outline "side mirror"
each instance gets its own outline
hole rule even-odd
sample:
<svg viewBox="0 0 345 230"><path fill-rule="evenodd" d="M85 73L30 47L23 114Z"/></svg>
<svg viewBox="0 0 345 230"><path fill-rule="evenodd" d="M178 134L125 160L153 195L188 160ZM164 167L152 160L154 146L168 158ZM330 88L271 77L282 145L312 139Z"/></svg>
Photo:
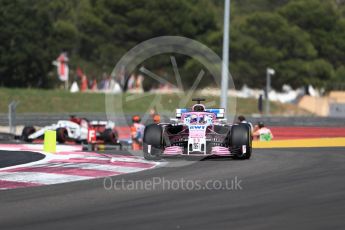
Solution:
<svg viewBox="0 0 345 230"><path fill-rule="evenodd" d="M189 117L184 119L184 123L187 125L190 125L190 118Z"/></svg>

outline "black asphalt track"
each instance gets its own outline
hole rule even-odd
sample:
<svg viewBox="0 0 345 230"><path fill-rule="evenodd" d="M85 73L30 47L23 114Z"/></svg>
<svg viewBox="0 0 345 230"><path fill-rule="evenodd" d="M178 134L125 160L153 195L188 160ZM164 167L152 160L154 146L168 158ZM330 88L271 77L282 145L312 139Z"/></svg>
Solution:
<svg viewBox="0 0 345 230"><path fill-rule="evenodd" d="M22 151L10 151L0 150L0 168L12 166L22 164L29 163L35 161L37 161L43 159L45 156L42 154L34 152Z"/></svg>
<svg viewBox="0 0 345 230"><path fill-rule="evenodd" d="M232 190L189 190L180 188L179 190L167 189L167 185L161 184L154 189L139 189L121 188L121 183L117 183L117 189L105 190L102 179L39 187L0 191L0 229L148 229L333 229L344 229L345 223L345 148L311 148L299 149L279 149L255 150L252 159L244 161L226 160L210 160L197 162L181 167L165 167L127 175L113 177L107 180L119 181L124 180L124 185L130 185L132 181L146 182L161 179L169 182L185 180L201 181L202 185L209 180L228 181L237 177L242 189Z"/></svg>

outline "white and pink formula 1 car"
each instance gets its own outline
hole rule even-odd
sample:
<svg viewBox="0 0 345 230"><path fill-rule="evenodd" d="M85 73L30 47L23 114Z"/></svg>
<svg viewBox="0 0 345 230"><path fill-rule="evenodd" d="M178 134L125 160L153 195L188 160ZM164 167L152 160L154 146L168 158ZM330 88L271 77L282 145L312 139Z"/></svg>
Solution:
<svg viewBox="0 0 345 230"><path fill-rule="evenodd" d="M231 156L237 159L247 159L251 158L252 146L251 127L246 124L228 124L224 118L224 109L207 109L200 102L206 99L197 98L192 100L198 102L190 109L176 109L176 119L172 119L172 122L168 123L153 124L146 126L144 133L143 144L143 150L145 159L152 160L158 160L165 156L172 156L176 155L187 156L195 155L200 156Z"/></svg>

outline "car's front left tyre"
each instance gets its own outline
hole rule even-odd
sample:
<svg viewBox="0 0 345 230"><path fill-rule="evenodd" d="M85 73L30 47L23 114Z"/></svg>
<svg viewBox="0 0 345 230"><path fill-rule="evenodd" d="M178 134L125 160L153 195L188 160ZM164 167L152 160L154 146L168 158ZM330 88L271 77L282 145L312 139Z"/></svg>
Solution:
<svg viewBox="0 0 345 230"><path fill-rule="evenodd" d="M231 151L234 155L234 158L237 159L241 160L250 159L252 152L252 144L250 127L248 125L244 124L240 124L232 126L231 131L230 141Z"/></svg>

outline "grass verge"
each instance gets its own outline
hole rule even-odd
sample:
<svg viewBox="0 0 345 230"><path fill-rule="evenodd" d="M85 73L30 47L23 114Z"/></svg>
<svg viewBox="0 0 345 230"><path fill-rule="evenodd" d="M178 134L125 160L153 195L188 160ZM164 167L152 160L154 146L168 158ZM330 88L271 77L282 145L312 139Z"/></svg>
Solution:
<svg viewBox="0 0 345 230"><path fill-rule="evenodd" d="M25 89L16 89L0 88L0 113L7 113L8 109L8 105L11 101L15 100L20 102L17 108L17 113L33 113L37 112L46 113L97 112L105 112L105 94L101 93L72 93L60 90ZM186 95L176 94L164 94L160 95L148 93L138 95L134 94L112 95L114 98L114 106L115 110L120 112L122 110L127 113L141 113L145 112L151 103L158 99L159 102L158 111L174 111L175 108L178 108L181 102L186 99ZM284 104L275 102L271 102L271 111L273 115L309 115L311 114L291 104ZM254 114L258 113L257 99L249 99L237 98L237 114ZM215 101L211 107L217 107L219 104L219 97L213 96L208 96L207 102ZM194 103L190 100L186 100L188 108Z"/></svg>

